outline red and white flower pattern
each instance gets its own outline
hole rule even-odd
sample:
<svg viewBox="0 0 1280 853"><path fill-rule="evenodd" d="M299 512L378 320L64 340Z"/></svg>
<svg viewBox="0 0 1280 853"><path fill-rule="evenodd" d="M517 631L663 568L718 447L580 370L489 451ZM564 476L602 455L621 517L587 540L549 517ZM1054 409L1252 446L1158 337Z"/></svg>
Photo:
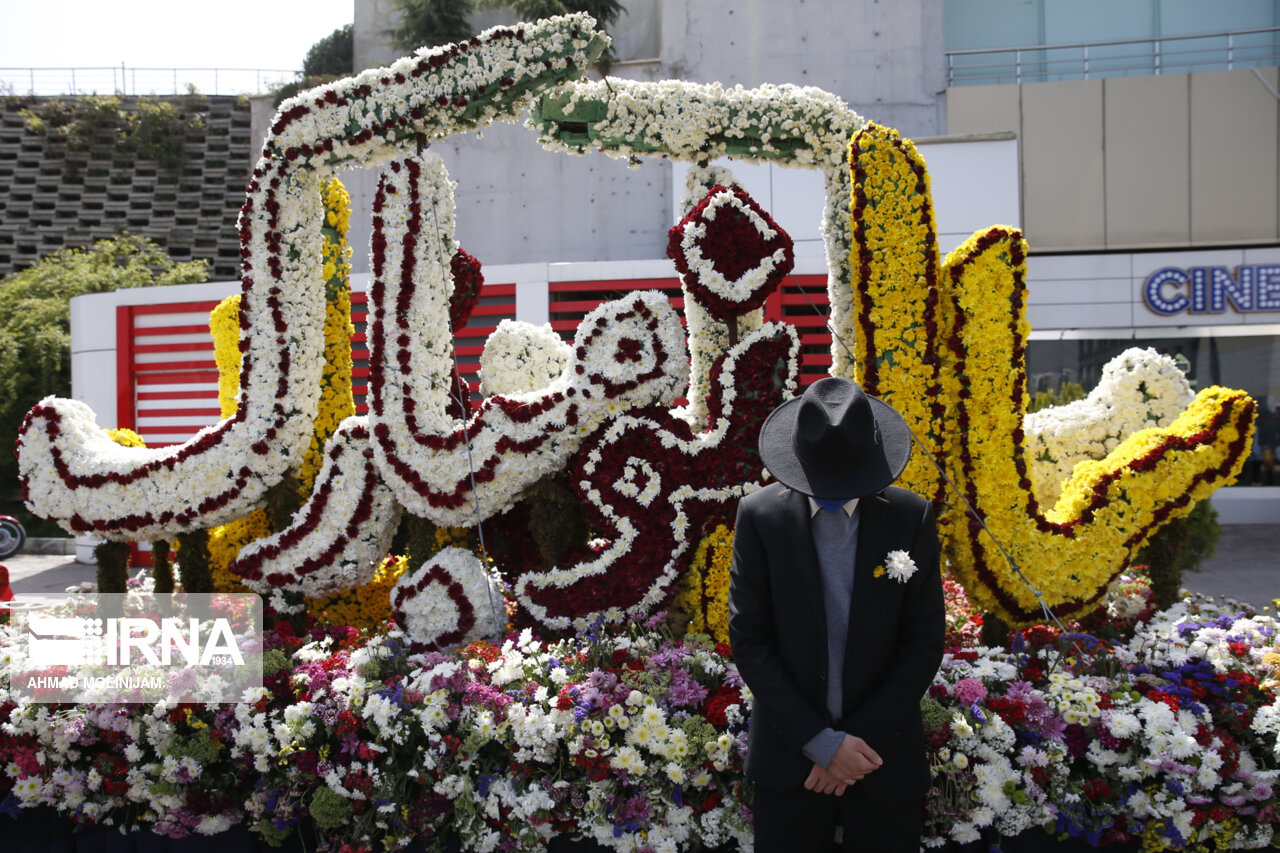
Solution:
<svg viewBox="0 0 1280 853"><path fill-rule="evenodd" d="M338 169L382 164L419 144L501 120L514 121L543 89L582 75L608 43L588 15L576 14L525 25L495 28L465 42L433 48L327 86L306 91L282 104L251 178L239 223L243 264L241 318L243 356L238 413L176 447L120 453L96 439L93 411L71 401L48 398L29 411L19 438L19 470L28 507L71 531L116 540L151 539L244 517L299 461L308 446L320 396L324 315L320 183Z"/></svg>
<svg viewBox="0 0 1280 853"><path fill-rule="evenodd" d="M578 546L550 570L533 558L506 568L524 617L551 631L584 630L599 618L608 623L642 619L659 610L674 595L673 583L688 564L690 545L706 519L727 514L739 498L762 486L763 471L756 448L756 430L770 411L794 393L798 371L799 340L792 326L770 323L742 341L713 367L709 431L694 434L686 422L665 409L646 409L616 417L590 439L568 464L568 477L586 507L590 524L608 539Z"/></svg>
<svg viewBox="0 0 1280 853"><path fill-rule="evenodd" d="M451 547L441 551L418 569L401 577L390 592L392 609L396 622L409 639L413 652L444 651L481 639L494 639L501 633L506 617L502 596L496 578L489 574L477 556L461 548Z"/></svg>
<svg viewBox="0 0 1280 853"><path fill-rule="evenodd" d="M374 202L373 281L370 303L371 424L375 458L385 480L405 508L442 526L467 526L512 508L525 487L558 470L607 417L635 406L670 406L687 382L687 355L680 320L661 293L640 293L599 306L580 323L569 364L549 386L529 393L488 397L464 425L446 413L451 366L447 303L453 288L446 259L452 257L453 201L447 174L438 155L429 153L392 164L384 175Z"/></svg>
<svg viewBox="0 0 1280 853"><path fill-rule="evenodd" d="M760 307L794 266L793 244L788 234L738 185L726 187L717 185L669 232L667 254L674 261L686 288L719 320L727 321Z"/></svg>
<svg viewBox="0 0 1280 853"><path fill-rule="evenodd" d="M401 512L390 490L382 482L371 458L369 430L366 417L355 416L345 419L325 446L325 459L311 495L283 532L249 543L229 566L246 586L266 596L278 613L301 610L300 596L317 597L370 582L396 531ZM300 593L288 601L284 591Z"/></svg>

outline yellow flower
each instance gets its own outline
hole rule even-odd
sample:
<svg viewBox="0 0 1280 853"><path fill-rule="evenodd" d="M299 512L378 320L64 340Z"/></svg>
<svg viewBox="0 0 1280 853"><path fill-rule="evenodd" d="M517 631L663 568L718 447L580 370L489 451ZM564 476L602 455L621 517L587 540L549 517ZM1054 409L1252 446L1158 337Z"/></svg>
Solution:
<svg viewBox="0 0 1280 853"><path fill-rule="evenodd" d="M380 564L372 580L364 586L338 592L321 598L307 599L307 606L310 611L324 614L329 624L350 626L361 630L370 632L378 630L392 619L390 600L391 589L408 568L407 560L403 557L389 557Z"/></svg>
<svg viewBox="0 0 1280 853"><path fill-rule="evenodd" d="M146 447L145 441L139 434L130 429L124 428L118 428L106 431L110 439L117 444L127 447Z"/></svg>
<svg viewBox="0 0 1280 853"><path fill-rule="evenodd" d="M878 578L883 577L886 573L886 569L883 565L879 565L875 567L873 573L873 577Z"/></svg>
<svg viewBox="0 0 1280 853"><path fill-rule="evenodd" d="M1030 331L1026 318L1026 243L1017 229L997 226L979 232L939 263L927 170L914 146L891 130L871 124L854 136L850 146L852 233L849 258L857 329L849 330L854 341L856 377L866 389L897 408L928 453L915 453L900 483L933 500L946 556L973 603L1016 626L1043 620L1041 606L1017 568L1043 592L1045 603L1062 615L1079 616L1094 608L1134 551L1167 520L1185 514L1239 471L1250 443L1254 403L1243 392L1209 388L1169 428L1138 432L1100 461L1078 464L1053 508L1040 508L1030 488L1021 426L1027 405L1025 351ZM949 494L928 454L936 456L964 497ZM972 524L966 501L985 522L986 531ZM833 374L848 369L847 361L836 357ZM833 292L833 306L848 296Z"/></svg>
<svg viewBox="0 0 1280 853"><path fill-rule="evenodd" d="M728 600L729 574L732 557L733 532L725 525L721 524L700 540L688 569L681 578L674 604L675 608L689 619L687 631L708 634L717 642L728 642Z"/></svg>

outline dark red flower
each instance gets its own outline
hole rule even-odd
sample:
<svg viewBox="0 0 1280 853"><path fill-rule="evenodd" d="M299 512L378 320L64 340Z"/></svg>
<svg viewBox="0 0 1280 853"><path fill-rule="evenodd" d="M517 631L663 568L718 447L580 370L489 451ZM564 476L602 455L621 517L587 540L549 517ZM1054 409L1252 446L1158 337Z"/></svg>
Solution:
<svg viewBox="0 0 1280 853"><path fill-rule="evenodd" d="M718 320L725 321L760 307L791 270L794 264L793 243L788 234L737 184L727 188L718 185L712 188L681 222L670 229L667 250L692 296ZM735 282L751 271L759 268L780 250L783 254L760 284L749 293L735 299L713 289L690 262L684 243L686 232L700 227L706 230L703 236L694 239L693 244L713 269L729 283ZM774 236L766 238L752 221L757 216Z"/></svg>

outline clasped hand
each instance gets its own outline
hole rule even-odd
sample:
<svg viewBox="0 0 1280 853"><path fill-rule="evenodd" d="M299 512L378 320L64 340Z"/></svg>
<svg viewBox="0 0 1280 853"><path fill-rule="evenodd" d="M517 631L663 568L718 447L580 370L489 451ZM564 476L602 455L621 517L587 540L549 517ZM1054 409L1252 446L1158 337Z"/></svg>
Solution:
<svg viewBox="0 0 1280 853"><path fill-rule="evenodd" d="M805 783L805 789L824 794L842 795L848 786L854 783L879 767L883 762L876 752L861 738L846 734L834 757L826 769L815 763Z"/></svg>

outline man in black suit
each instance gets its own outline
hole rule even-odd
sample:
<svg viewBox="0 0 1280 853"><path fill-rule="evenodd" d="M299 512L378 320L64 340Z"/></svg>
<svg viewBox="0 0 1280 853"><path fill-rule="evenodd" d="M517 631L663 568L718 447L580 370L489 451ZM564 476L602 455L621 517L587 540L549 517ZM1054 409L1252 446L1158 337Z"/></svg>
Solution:
<svg viewBox="0 0 1280 853"><path fill-rule="evenodd" d="M908 491L890 485L904 470L912 447L909 430L898 412L846 379L824 378L773 412L762 428L759 443L763 463L777 482L743 499L738 508L731 573L729 633L735 661L754 697L746 770L755 787L754 815L757 852L831 850L838 826L842 827L844 851L918 851L923 801L930 782L919 704L941 662L945 624L936 527L930 503Z"/></svg>

